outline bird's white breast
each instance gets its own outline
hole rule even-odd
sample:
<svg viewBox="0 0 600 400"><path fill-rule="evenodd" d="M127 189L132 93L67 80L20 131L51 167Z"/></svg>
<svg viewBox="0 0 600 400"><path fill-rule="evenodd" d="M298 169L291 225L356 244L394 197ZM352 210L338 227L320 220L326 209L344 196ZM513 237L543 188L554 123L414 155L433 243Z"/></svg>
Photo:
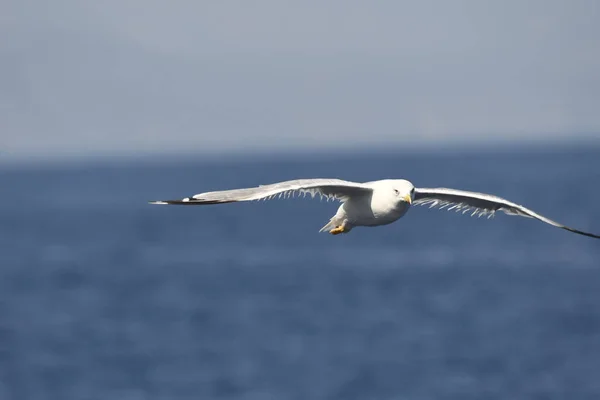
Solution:
<svg viewBox="0 0 600 400"><path fill-rule="evenodd" d="M396 196L393 197L387 194L380 196L375 192L371 202L371 208L377 225L390 223L395 221L404 215L407 211L409 207L409 204L401 201L397 201Z"/></svg>
<svg viewBox="0 0 600 400"><path fill-rule="evenodd" d="M399 201L392 188L376 188L371 195L354 198L349 199L343 206L345 213L353 225L373 226L389 224L395 221L404 215L409 208L409 204Z"/></svg>

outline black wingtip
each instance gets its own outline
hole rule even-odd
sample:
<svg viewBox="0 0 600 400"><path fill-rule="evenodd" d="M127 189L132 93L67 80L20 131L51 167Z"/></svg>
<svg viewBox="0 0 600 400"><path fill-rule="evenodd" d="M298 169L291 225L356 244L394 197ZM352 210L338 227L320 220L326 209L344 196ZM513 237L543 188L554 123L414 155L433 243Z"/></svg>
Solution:
<svg viewBox="0 0 600 400"><path fill-rule="evenodd" d="M204 205L221 204L234 202L232 201L208 200L196 199L192 197L182 199L174 200L167 200L149 201L149 204L158 205Z"/></svg>
<svg viewBox="0 0 600 400"><path fill-rule="evenodd" d="M193 203L193 198L189 197L187 198L179 199L167 200L163 200L149 201L149 204L160 205L165 205L167 204L172 205L176 205L180 204L183 205Z"/></svg>
<svg viewBox="0 0 600 400"><path fill-rule="evenodd" d="M600 239L600 235L597 235L590 233L578 230L573 228L567 227L566 226L562 228L571 232L586 236L593 238Z"/></svg>
<svg viewBox="0 0 600 400"><path fill-rule="evenodd" d="M154 205L160 205L175 204L179 204L184 203L180 200L158 200L156 201L150 201L147 203Z"/></svg>

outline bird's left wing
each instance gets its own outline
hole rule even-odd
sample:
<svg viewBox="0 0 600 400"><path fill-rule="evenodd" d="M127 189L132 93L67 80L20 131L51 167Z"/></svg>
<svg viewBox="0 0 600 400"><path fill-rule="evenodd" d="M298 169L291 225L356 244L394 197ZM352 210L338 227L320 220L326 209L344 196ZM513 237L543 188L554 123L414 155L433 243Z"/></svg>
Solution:
<svg viewBox="0 0 600 400"><path fill-rule="evenodd" d="M373 191L369 186L365 184L335 179L298 179L255 187L202 193L189 197L178 200L151 201L150 204L167 204L198 205L219 204L244 201L263 200L282 197L287 198L292 196L297 192L304 195L309 194L312 198L317 194L328 199L335 199L344 201L350 197L360 195L369 194Z"/></svg>
<svg viewBox="0 0 600 400"><path fill-rule="evenodd" d="M579 234L600 239L600 236L575 229L561 224L534 212L527 208L496 196L482 193L444 188L416 188L412 205L430 205L430 208L435 207L442 209L447 207L448 210L462 211L463 214L469 212L473 215L488 215L488 219L497 211L502 211L506 214L534 218L551 225Z"/></svg>

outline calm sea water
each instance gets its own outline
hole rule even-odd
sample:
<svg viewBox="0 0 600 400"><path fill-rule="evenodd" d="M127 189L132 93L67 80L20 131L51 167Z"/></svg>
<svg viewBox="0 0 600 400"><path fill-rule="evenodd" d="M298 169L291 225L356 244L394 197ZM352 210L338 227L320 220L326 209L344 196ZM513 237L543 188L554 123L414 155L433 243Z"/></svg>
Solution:
<svg viewBox="0 0 600 400"><path fill-rule="evenodd" d="M499 194L568 225L600 233L600 149L509 154L387 155L328 157L262 162L130 162L47 167L1 167L0 172L0 399L282 399L600 399L600 241L559 230L532 220L499 214L492 220L415 207L401 220L387 227L354 229L350 235L331 236L317 233L337 208L336 204L302 199L206 207L163 207L147 205L146 200L188 196L197 192L268 183L300 177L336 177L359 181L406 176L418 186L447 186Z"/></svg>

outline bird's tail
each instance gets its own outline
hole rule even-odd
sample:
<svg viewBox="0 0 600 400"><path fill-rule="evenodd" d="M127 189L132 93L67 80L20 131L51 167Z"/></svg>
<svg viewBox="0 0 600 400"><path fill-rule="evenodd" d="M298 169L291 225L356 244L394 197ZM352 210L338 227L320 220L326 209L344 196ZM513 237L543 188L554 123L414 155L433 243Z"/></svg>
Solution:
<svg viewBox="0 0 600 400"><path fill-rule="evenodd" d="M337 216L333 216L328 223L319 230L319 232L327 232L337 227L340 223L339 219Z"/></svg>

